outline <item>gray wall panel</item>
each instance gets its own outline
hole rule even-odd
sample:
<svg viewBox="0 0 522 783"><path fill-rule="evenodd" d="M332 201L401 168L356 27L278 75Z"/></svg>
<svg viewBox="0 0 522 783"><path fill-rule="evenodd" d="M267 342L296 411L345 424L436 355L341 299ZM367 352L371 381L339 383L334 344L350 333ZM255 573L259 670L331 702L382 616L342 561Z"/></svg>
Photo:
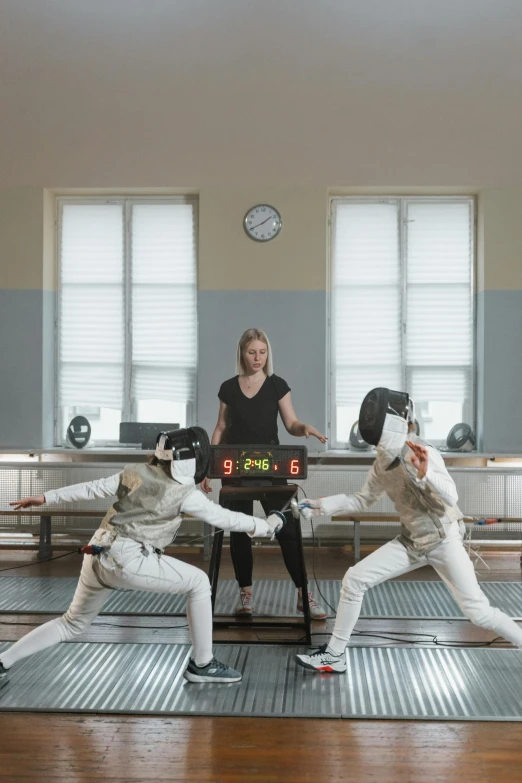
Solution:
<svg viewBox="0 0 522 783"><path fill-rule="evenodd" d="M479 350L479 400L482 396L482 411L479 406L478 419L481 423L482 447L485 451L506 452L522 452L522 291L490 290L478 293L479 339L479 349L483 340L482 356Z"/></svg>
<svg viewBox="0 0 522 783"><path fill-rule="evenodd" d="M221 382L234 374L235 351L238 338L247 327L257 326L267 331L273 347L276 373L284 377L290 385L296 412L301 419L326 432L326 293L322 291L199 291L199 340L198 421L211 432L215 425L218 407L217 393ZM54 293L49 291L21 290L0 290L0 359L2 367L0 389L0 446L6 448L50 447L53 441L54 387ZM482 450L498 452L522 452L522 291L490 291L477 294L478 333L477 338L478 385L477 427ZM315 439L308 444L312 451L322 450ZM288 442L293 441L280 426L280 437Z"/></svg>
<svg viewBox="0 0 522 783"><path fill-rule="evenodd" d="M55 370L55 292L43 290L42 311L42 354L43 358L42 373L42 447L48 447L54 445L54 436Z"/></svg>
<svg viewBox="0 0 522 783"><path fill-rule="evenodd" d="M42 440L42 363L43 299L46 292L35 290L0 290L0 361L1 371L0 394L0 446L8 448L23 446L36 448L46 446ZM52 406L50 413L52 419Z"/></svg>
<svg viewBox="0 0 522 783"><path fill-rule="evenodd" d="M238 339L247 328L256 327L265 330L270 340L274 356L274 371L289 383L296 412L301 421L312 424L324 433L326 428L326 291L199 291L199 363L198 386L198 423L212 433L217 420L218 406L217 393L222 382L234 375L235 355ZM288 436L281 424L279 430L281 442L303 442ZM314 438L307 443L311 451L321 451L324 447Z"/></svg>

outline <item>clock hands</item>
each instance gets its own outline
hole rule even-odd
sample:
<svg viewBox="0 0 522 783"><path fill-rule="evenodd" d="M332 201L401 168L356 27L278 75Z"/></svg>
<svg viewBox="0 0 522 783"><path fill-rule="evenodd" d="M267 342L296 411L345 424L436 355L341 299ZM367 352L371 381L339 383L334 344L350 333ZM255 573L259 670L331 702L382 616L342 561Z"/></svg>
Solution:
<svg viewBox="0 0 522 783"><path fill-rule="evenodd" d="M275 216L271 215L270 216L260 223L253 226L250 226L249 229L252 230L262 225L268 221L268 220L273 219L273 217Z"/></svg>

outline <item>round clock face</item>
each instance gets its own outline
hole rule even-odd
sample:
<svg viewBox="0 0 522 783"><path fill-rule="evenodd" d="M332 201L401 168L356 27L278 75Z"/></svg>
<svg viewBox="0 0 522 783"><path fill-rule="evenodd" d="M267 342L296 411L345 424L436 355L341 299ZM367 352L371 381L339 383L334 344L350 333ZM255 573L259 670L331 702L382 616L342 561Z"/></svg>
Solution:
<svg viewBox="0 0 522 783"><path fill-rule="evenodd" d="M255 241L263 242L268 241L274 238L280 233L282 226L282 221L281 216L275 208L265 204L257 205L248 210L244 219L244 228L248 236Z"/></svg>

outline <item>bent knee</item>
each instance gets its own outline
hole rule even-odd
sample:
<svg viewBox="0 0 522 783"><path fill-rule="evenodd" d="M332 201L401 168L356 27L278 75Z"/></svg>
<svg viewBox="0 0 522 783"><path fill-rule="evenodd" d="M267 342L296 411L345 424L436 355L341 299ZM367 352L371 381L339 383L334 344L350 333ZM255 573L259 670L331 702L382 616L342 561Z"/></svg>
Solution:
<svg viewBox="0 0 522 783"><path fill-rule="evenodd" d="M58 618L58 624L59 632L62 637L62 641L64 641L77 636L84 632L91 624L93 619L89 616L79 616L70 614L68 610L61 618Z"/></svg>
<svg viewBox="0 0 522 783"><path fill-rule="evenodd" d="M191 582L190 588L190 592L197 595L210 594L211 588L209 579L206 573L199 568L195 568L195 572L192 577Z"/></svg>
<svg viewBox="0 0 522 783"><path fill-rule="evenodd" d="M363 596L364 594L371 585L366 581L357 575L355 568L351 567L346 573L342 581L341 595L346 598L348 597Z"/></svg>

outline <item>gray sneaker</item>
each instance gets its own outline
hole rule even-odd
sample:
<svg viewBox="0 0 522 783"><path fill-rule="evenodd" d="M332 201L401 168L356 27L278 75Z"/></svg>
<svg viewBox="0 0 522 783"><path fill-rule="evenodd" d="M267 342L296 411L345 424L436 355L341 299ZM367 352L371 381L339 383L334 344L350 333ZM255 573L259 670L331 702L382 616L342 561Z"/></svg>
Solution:
<svg viewBox="0 0 522 783"><path fill-rule="evenodd" d="M191 658L188 666L183 675L187 681L197 683L207 683L211 682L228 683L239 682L242 678L242 674L238 671L220 662L214 657L206 666L200 667L196 666L195 662Z"/></svg>

